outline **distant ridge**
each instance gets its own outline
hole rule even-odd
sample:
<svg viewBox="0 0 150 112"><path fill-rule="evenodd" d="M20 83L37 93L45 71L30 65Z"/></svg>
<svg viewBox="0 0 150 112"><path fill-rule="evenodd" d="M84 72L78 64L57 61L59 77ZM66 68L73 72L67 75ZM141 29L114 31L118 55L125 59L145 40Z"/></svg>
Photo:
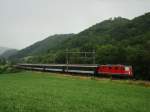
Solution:
<svg viewBox="0 0 150 112"><path fill-rule="evenodd" d="M35 43L32 45L21 50L16 53L17 54L12 55L12 57L17 58L22 58L28 56L39 55L47 53L49 50L53 50L61 48L61 43L70 38L75 35L73 34L58 34L60 35L56 35L50 36L43 40Z"/></svg>
<svg viewBox="0 0 150 112"><path fill-rule="evenodd" d="M0 56L2 58L8 59L9 57L17 53L18 50L14 49L7 49L7 50L3 52Z"/></svg>
<svg viewBox="0 0 150 112"><path fill-rule="evenodd" d="M9 50L11 50L11 48L4 47L0 47L0 56L4 53Z"/></svg>

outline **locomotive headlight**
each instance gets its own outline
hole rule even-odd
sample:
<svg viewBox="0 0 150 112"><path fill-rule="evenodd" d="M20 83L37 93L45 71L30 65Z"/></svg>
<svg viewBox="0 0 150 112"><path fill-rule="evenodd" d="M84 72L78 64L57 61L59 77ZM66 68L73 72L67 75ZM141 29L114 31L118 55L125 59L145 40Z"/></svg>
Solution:
<svg viewBox="0 0 150 112"><path fill-rule="evenodd" d="M125 67L125 71L129 71L129 67Z"/></svg>

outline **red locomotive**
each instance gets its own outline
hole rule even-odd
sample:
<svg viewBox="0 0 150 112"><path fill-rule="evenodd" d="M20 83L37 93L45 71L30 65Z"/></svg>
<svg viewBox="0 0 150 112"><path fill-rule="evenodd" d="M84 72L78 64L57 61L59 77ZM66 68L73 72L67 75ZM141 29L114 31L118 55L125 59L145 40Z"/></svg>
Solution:
<svg viewBox="0 0 150 112"><path fill-rule="evenodd" d="M133 71L131 66L119 65L99 65L101 66L97 67L96 71L99 75L100 74L107 76L111 76L113 75L124 76L133 77Z"/></svg>

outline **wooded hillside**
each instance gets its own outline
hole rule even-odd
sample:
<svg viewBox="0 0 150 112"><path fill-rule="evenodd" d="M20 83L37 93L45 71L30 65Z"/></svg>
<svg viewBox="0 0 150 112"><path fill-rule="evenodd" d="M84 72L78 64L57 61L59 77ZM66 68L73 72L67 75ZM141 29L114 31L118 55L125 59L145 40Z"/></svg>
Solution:
<svg viewBox="0 0 150 112"><path fill-rule="evenodd" d="M150 80L150 13L147 13L143 15L130 20L124 18L118 17L112 19L106 20L102 22L92 26L89 28L77 34L56 35L49 37L46 39L42 41L36 43L20 51L16 54L10 57L11 61L12 60L31 63L65 63L65 56L64 51L67 49L74 51L90 51L95 50L96 52L96 63L99 64L121 64L132 65L137 78L146 79ZM78 60L78 62L82 62L80 61Z"/></svg>

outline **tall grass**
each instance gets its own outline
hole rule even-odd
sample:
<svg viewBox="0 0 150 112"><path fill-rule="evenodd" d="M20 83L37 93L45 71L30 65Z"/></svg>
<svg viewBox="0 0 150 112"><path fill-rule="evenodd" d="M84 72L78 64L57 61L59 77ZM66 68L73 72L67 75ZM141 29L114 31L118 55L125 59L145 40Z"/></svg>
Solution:
<svg viewBox="0 0 150 112"><path fill-rule="evenodd" d="M34 72L21 72L23 73L8 74L4 74L0 75L0 112L150 112L150 88L145 88L147 87L132 84L122 83L117 82L108 80L96 80L86 79L71 77L66 77L55 74L44 73Z"/></svg>

